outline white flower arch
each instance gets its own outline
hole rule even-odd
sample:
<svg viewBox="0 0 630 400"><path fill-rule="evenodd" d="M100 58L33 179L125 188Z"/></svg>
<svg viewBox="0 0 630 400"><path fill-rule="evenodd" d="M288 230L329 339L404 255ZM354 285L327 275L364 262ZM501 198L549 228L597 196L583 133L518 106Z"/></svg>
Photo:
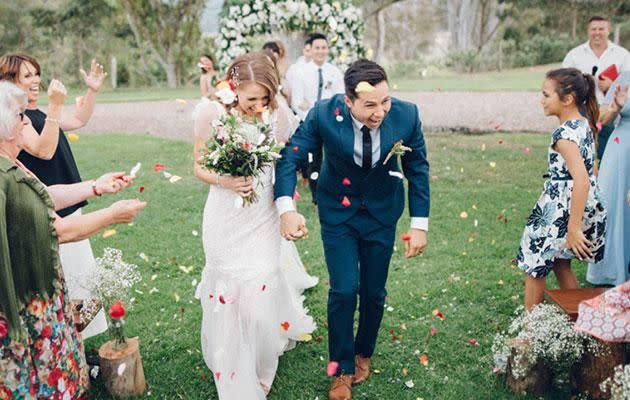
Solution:
<svg viewBox="0 0 630 400"><path fill-rule="evenodd" d="M217 40L217 52L219 65L224 68L236 57L250 50L248 38L258 35L280 31L291 32L325 32L329 37L330 55L336 64L343 69L351 62L365 54L363 39L364 23L361 10L351 4L350 0L321 0L308 4L304 1L287 0L283 1L259 0L252 0L240 6L231 6L226 14L220 20L220 31Z"/></svg>

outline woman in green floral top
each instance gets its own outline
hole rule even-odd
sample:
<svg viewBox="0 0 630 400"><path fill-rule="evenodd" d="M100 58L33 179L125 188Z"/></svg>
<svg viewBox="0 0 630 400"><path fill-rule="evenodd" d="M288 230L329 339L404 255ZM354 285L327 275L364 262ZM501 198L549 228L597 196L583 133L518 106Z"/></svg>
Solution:
<svg viewBox="0 0 630 400"><path fill-rule="evenodd" d="M130 222L146 204L137 200L121 200L106 208L81 216L61 218L54 211L103 193L116 193L131 184L131 178L121 173L106 174L94 181L46 187L16 160L23 146L22 133L25 123L23 114L27 99L26 94L12 83L0 82L0 399L80 399L86 392L88 380L81 340L73 324L58 254L58 244L84 239L110 224Z"/></svg>

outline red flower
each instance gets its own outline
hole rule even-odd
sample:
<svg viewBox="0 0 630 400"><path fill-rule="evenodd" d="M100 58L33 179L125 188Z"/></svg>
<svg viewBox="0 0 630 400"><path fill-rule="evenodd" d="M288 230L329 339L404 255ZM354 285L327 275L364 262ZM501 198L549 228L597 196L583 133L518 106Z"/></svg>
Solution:
<svg viewBox="0 0 630 400"><path fill-rule="evenodd" d="M242 147L244 151L249 151L251 147L251 144L247 143L243 143Z"/></svg>
<svg viewBox="0 0 630 400"><path fill-rule="evenodd" d="M0 385L0 400L8 400L13 398L12 394L6 386L2 385Z"/></svg>
<svg viewBox="0 0 630 400"><path fill-rule="evenodd" d="M112 319L118 320L122 318L126 315L126 311L123 305L120 301L117 301L111 306L109 310L109 314Z"/></svg>
<svg viewBox="0 0 630 400"><path fill-rule="evenodd" d="M287 321L286 321L282 323L281 326L283 330L288 331L290 326L290 323Z"/></svg>
<svg viewBox="0 0 630 400"><path fill-rule="evenodd" d="M411 237L409 234L405 233L406 234L401 235L401 240L406 241L410 241Z"/></svg>
<svg viewBox="0 0 630 400"><path fill-rule="evenodd" d="M46 325L43 329L40 335L43 338L50 338L52 333L52 328L49 326L51 325Z"/></svg>
<svg viewBox="0 0 630 400"><path fill-rule="evenodd" d="M55 388L57 387L58 380L62 378L62 373L60 369L56 368L52 370L48 376L47 381L48 386Z"/></svg>
<svg viewBox="0 0 630 400"><path fill-rule="evenodd" d="M9 329L8 322L4 316L0 315L0 341L4 339L8 334Z"/></svg>
<svg viewBox="0 0 630 400"><path fill-rule="evenodd" d="M351 203L347 196L344 196L341 203L344 207L348 207L352 204Z"/></svg>
<svg viewBox="0 0 630 400"><path fill-rule="evenodd" d="M155 163L153 168L155 173L163 171L165 168L166 170L166 165L161 163Z"/></svg>
<svg viewBox="0 0 630 400"><path fill-rule="evenodd" d="M347 178L343 178L342 183L342 185L346 186L350 186L351 185L351 181Z"/></svg>

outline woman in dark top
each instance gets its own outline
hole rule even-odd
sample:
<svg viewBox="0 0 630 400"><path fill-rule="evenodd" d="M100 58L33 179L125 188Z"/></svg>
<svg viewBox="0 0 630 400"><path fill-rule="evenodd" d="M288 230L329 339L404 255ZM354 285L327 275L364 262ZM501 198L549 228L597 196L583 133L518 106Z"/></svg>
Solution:
<svg viewBox="0 0 630 400"><path fill-rule="evenodd" d="M82 343L72 321L65 284L58 255L58 244L84 239L112 224L129 223L146 204L138 200L121 200L106 208L81 216L61 218L53 210L93 197L95 193L89 182L66 185L45 186L16 159L23 146L23 130L29 124L23 113L26 105L26 94L12 83L0 82L0 399L81 399L86 393L88 378ZM124 176L109 183L117 174L107 174L98 180L96 188L99 193L116 193L132 184L130 177Z"/></svg>
<svg viewBox="0 0 630 400"><path fill-rule="evenodd" d="M90 72L80 71L88 88L87 93L77 100L77 109L73 114L61 112L61 106L66 93L61 82L53 81L49 90L49 98L53 100L47 114L38 108L39 90L41 83L41 67L34 58L23 54L10 54L0 57L0 80L9 80L27 93L28 103L25 114L33 125L25 127L25 146L18 159L47 186L59 184L74 184L82 181L69 144L64 131L71 131L81 128L87 123L93 112L97 94L106 76L101 65L92 60ZM71 300L85 300L93 297L84 288L83 281L95 266L95 261L89 241L87 240L61 245L59 251L63 270L68 283L68 289ZM82 332L84 338L104 332L108 327L102 309ZM88 203L84 201L58 211L59 216L81 215L81 208ZM38 137L44 144L40 143L40 151L33 151ZM94 192L97 196L96 181L92 180Z"/></svg>

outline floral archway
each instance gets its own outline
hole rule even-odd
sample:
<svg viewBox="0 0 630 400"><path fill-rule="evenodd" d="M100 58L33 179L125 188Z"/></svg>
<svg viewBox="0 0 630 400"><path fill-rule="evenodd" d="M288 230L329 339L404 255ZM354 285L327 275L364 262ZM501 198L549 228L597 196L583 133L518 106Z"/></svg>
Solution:
<svg viewBox="0 0 630 400"><path fill-rule="evenodd" d="M283 1L259 0L251 0L247 3L236 6L231 6L226 14L221 18L219 35L217 39L217 56L219 64L223 68L227 66L232 59L250 50L249 39L257 35L279 32L325 32L329 39L330 57L339 67L344 68L351 62L365 54L365 50L363 37L364 23L361 10L351 4L350 0L318 0L308 4L304 1L287 0Z"/></svg>

